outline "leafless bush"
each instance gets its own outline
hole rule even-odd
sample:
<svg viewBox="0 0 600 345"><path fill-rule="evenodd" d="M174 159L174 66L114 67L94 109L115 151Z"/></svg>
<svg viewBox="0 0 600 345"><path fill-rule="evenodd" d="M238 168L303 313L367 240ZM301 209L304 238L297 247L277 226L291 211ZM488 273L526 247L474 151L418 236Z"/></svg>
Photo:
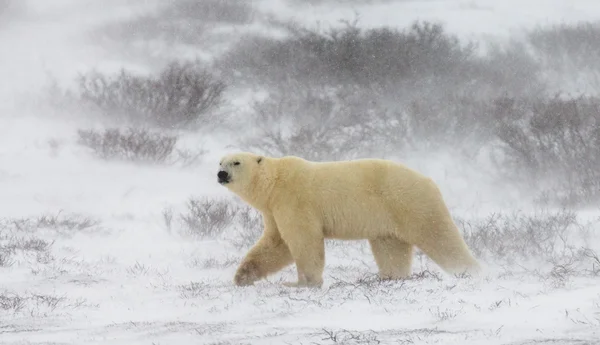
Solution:
<svg viewBox="0 0 600 345"><path fill-rule="evenodd" d="M36 227L39 228L61 229L69 231L79 231L93 227L100 223L98 221L87 217L74 214L69 214L63 215L60 213L49 215L51 214L42 215L36 219Z"/></svg>
<svg viewBox="0 0 600 345"><path fill-rule="evenodd" d="M181 298L187 299L190 298L194 298L201 297L209 295L211 287L207 284L203 282L191 282L188 284L179 286L180 294Z"/></svg>
<svg viewBox="0 0 600 345"><path fill-rule="evenodd" d="M190 235L202 239L222 239L228 241L238 248L246 248L254 244L258 239L262 233L263 228L262 217L257 211L248 206L239 206L233 203L222 200L206 198L190 198L186 204L186 210L180 214L177 220L184 235ZM163 214L168 229L173 229L173 219L172 212L168 208ZM226 229L232 230L225 233Z"/></svg>
<svg viewBox="0 0 600 345"><path fill-rule="evenodd" d="M548 27L539 27L529 32L528 37L528 43L534 48L538 58L550 68L555 69L600 69L600 43L597 38L600 33L600 22L582 22L575 24L559 24Z"/></svg>
<svg viewBox="0 0 600 345"><path fill-rule="evenodd" d="M422 271L413 273L408 279L420 281L420 280L429 279L437 281L441 281L442 279L439 273L438 273L434 271L424 270Z"/></svg>
<svg viewBox="0 0 600 345"><path fill-rule="evenodd" d="M296 24L278 24L288 36L282 39L261 36L245 37L222 57L219 64L224 73L230 73L238 81L245 79L277 88L280 80L294 80L308 84L377 86L383 88L397 99L412 97L422 97L426 94L437 95L450 89L462 91L470 95L497 95L505 92L526 93L538 82L538 75L531 56L514 46L510 49L492 49L487 57L476 54L476 46L471 43L461 44L458 38L446 32L440 24L428 22L416 22L403 31L392 28L360 29L355 22L346 22L342 27L325 30L308 29Z"/></svg>
<svg viewBox="0 0 600 345"><path fill-rule="evenodd" d="M369 99L363 99L358 95L370 96L350 88L332 90L325 88L307 88L297 85L287 86L264 100L254 105L254 116L250 126L256 130L248 138L240 139L240 144L249 149L275 156L294 154L313 160L324 160L350 158L367 152L376 145L378 138L384 137L387 142L404 140L402 124L395 120L386 109L373 107Z"/></svg>
<svg viewBox="0 0 600 345"><path fill-rule="evenodd" d="M458 85L445 85L446 90L457 88L464 91L466 97L488 99L508 95L535 96L543 93L547 87L542 78L545 72L525 44L517 40L512 40L504 44L489 43L487 52L476 59L471 73L466 74L464 79L458 79L452 82L458 82ZM459 87L464 83L466 87Z"/></svg>
<svg viewBox="0 0 600 345"><path fill-rule="evenodd" d="M16 262L14 258L17 255L24 255L33 259L39 263L45 264L49 263L54 259L50 253L50 249L53 243L40 238L7 233L5 232L0 232L0 267L10 267Z"/></svg>
<svg viewBox="0 0 600 345"><path fill-rule="evenodd" d="M437 322L441 322L453 319L457 317L461 312L461 310L442 309L438 306L439 307L431 308L429 310L433 317L434 316Z"/></svg>
<svg viewBox="0 0 600 345"><path fill-rule="evenodd" d="M242 206L238 210L232 234L227 238L237 249L245 249L250 247L255 244L263 233L263 219L259 212L248 206Z"/></svg>
<svg viewBox="0 0 600 345"><path fill-rule="evenodd" d="M64 214L60 212L56 214L45 214L35 217L11 218L6 218L0 219L0 230L4 230L10 233L29 233L37 231L41 229L50 229L63 234L67 233L71 233L75 231L80 231L91 228L99 224L97 220L92 219L88 217L76 214Z"/></svg>
<svg viewBox="0 0 600 345"><path fill-rule="evenodd" d="M591 264L589 271L592 275L599 276L600 274L600 254L597 253L593 250L589 248L581 248L578 253L580 255L583 257L588 258Z"/></svg>
<svg viewBox="0 0 600 345"><path fill-rule="evenodd" d="M22 309L25 305L26 299L19 295L14 293L10 293L5 291L5 292L0 293L0 309L5 310L10 310L14 312L17 312Z"/></svg>
<svg viewBox="0 0 600 345"><path fill-rule="evenodd" d="M150 270L151 269L147 266L136 261L137 262L133 265L127 268L127 273L131 276L138 276L147 275Z"/></svg>
<svg viewBox="0 0 600 345"><path fill-rule="evenodd" d="M79 77L78 100L93 110L109 118L124 120L143 125L153 125L169 129L207 126L214 123L213 112L222 105L225 84L206 71L191 63L172 62L162 71L158 77L137 75L123 70L116 76L111 77L95 72L84 74Z"/></svg>
<svg viewBox="0 0 600 345"><path fill-rule="evenodd" d="M371 89L347 86L336 88L315 87L309 88L292 84L282 84L279 89L264 100L255 104L250 126L253 130L249 136L240 140L240 145L248 149L274 156L297 155L307 159L320 161L357 158L361 156L396 154L407 150L416 151L446 150L450 147L459 147L474 154L493 137L494 131L490 124L493 107L486 101L451 94L433 99L414 100L405 106L386 101L386 97Z"/></svg>
<svg viewBox="0 0 600 345"><path fill-rule="evenodd" d="M289 35L287 39L279 40L263 37L244 38L223 60L224 65L247 74L258 76L262 75L274 80L281 80L287 78L320 81L332 79L338 82L349 83L369 84L393 79L410 78L420 75L446 74L456 72L455 67L472 56L472 47L461 47L457 38L445 33L441 25L424 22L416 22L407 30L403 31L387 28L363 30L357 26L357 21L345 23L344 27L320 31L307 29L295 24L282 24Z"/></svg>
<svg viewBox="0 0 600 345"><path fill-rule="evenodd" d="M458 220L457 222L464 231L465 240L476 256L496 263L512 265L524 265L529 260L533 260L537 263L549 263L555 266L567 263L576 263L591 262L593 256L587 257L585 253L594 253L590 251L582 250L581 246L587 243L590 235L588 226L579 222L574 211L563 210L554 212L546 211L539 211L532 214L514 213L495 213L483 219L470 221Z"/></svg>
<svg viewBox="0 0 600 345"><path fill-rule="evenodd" d="M185 299L189 299L212 300L217 299L222 296L223 290L214 287L214 285L206 282L190 282L189 284L181 285L177 287L180 293L180 298ZM215 324L211 326L210 325L206 325L208 329L203 331L209 333L212 331L216 331L220 326ZM197 332L200 334L201 331Z"/></svg>
<svg viewBox="0 0 600 345"><path fill-rule="evenodd" d="M92 228L98 224L98 222L87 217L81 216L74 214L45 214L35 217L13 218L4 218L0 219L0 266L11 266L16 262L15 255L24 255L31 258L37 262L43 264L47 264L53 261L54 257L51 254L51 248L54 242L40 237L35 233L51 231L53 235L64 236L69 236L76 232Z"/></svg>
<svg viewBox="0 0 600 345"><path fill-rule="evenodd" d="M67 299L63 296L59 296L38 294L32 294L30 298L32 300L38 305L41 305L47 307L51 310L52 310L56 309L59 305L60 304L64 304L65 300Z"/></svg>
<svg viewBox="0 0 600 345"><path fill-rule="evenodd" d="M177 148L178 137L175 135L170 135L152 131L145 129L138 129L130 127L124 130L117 128L111 128L105 129L103 133L96 130L78 130L78 143L91 149L94 154L101 159L112 160L120 160L151 163L157 163L172 164L177 163L185 166L193 164L201 160L206 152L202 150L195 151Z"/></svg>
<svg viewBox="0 0 600 345"><path fill-rule="evenodd" d="M353 331L344 329L333 331L335 330L329 330L324 328L322 331L325 337L321 340L328 340L336 344L380 344L381 342L377 336L377 332L373 331Z"/></svg>
<svg viewBox="0 0 600 345"><path fill-rule="evenodd" d="M231 225L238 211L236 207L225 201L212 200L207 198L201 199L190 198L187 203L187 212L180 215L182 221L187 233L202 238L214 238L220 235L227 227Z"/></svg>
<svg viewBox="0 0 600 345"><path fill-rule="evenodd" d="M411 150L419 150L428 151L442 149L447 150L452 147L458 146L472 151L476 151L482 148L484 144L488 143L494 133L489 124L491 120L490 116L492 108L488 101L457 95L447 94L447 96L434 99L417 99L410 102L397 116L397 120L404 125L405 131L399 134L404 137L404 141L410 146ZM397 131L384 135L385 140L389 140ZM401 146L396 145L396 152Z"/></svg>
<svg viewBox="0 0 600 345"><path fill-rule="evenodd" d="M0 238L0 252L7 256L13 254L18 251L45 252L49 250L49 249L53 243L47 241L39 238L31 237L27 237L11 235L2 235Z"/></svg>
<svg viewBox="0 0 600 345"><path fill-rule="evenodd" d="M564 100L558 97L534 101L506 98L498 101L493 115L497 123L496 134L500 142L496 158L498 169L513 181L519 181L526 185L533 185L543 190L542 197L548 202L556 202L566 206L570 206L593 203L600 198L600 98L580 98Z"/></svg>
<svg viewBox="0 0 600 345"><path fill-rule="evenodd" d="M41 236L50 232L53 237L68 237L73 235L74 233L95 228L100 223L88 217L75 214L64 214L60 212L56 214L43 214L39 216L32 217L12 218L4 218L0 219L0 266L9 266L21 261L14 259L22 255L34 260L38 263L45 264L52 263L55 259L50 252L55 240L49 241Z"/></svg>
<svg viewBox="0 0 600 345"><path fill-rule="evenodd" d="M3 246L0 246L0 267L9 267L13 265L14 264L14 260L12 260L11 255L11 254L7 248Z"/></svg>
<svg viewBox="0 0 600 345"><path fill-rule="evenodd" d="M24 250L42 252L47 251L52 244L42 239L36 238L31 238L29 239L20 239L17 241L13 241L10 245L15 249L20 250Z"/></svg>
<svg viewBox="0 0 600 345"><path fill-rule="evenodd" d="M168 232L171 232L173 227L173 210L169 207L163 210L162 214L165 227Z"/></svg>
<svg viewBox="0 0 600 345"><path fill-rule="evenodd" d="M199 267L203 269L222 269L230 267L238 264L238 259L234 257L229 257L223 260L219 260L215 258L211 257L203 260L195 259L191 262L194 267Z"/></svg>
<svg viewBox="0 0 600 345"><path fill-rule="evenodd" d="M117 128L110 128L101 133L95 130L78 130L78 134L79 138L78 143L91 149L99 157L103 159L116 159L151 162L164 162L173 154L178 138L174 136L153 132L143 129L128 128L125 132Z"/></svg>
<svg viewBox="0 0 600 345"><path fill-rule="evenodd" d="M0 311L9 311L16 313L23 311L30 317L40 315L44 315L55 310L59 307L77 308L85 305L85 299L79 299L71 301L64 296L34 293L19 293L7 291L0 291Z"/></svg>
<svg viewBox="0 0 600 345"><path fill-rule="evenodd" d="M374 289L382 285L394 284L398 282L390 280L381 279L378 274L370 273L366 273L352 280L343 279L335 277L331 277L336 281L329 287L330 290L350 287L355 288L360 288L358 287L369 289L373 288Z"/></svg>

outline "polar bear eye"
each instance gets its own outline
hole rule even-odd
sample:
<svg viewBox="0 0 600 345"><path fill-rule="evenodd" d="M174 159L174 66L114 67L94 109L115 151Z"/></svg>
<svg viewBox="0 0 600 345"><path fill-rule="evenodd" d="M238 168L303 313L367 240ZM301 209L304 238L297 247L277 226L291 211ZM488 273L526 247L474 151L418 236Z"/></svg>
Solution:
<svg viewBox="0 0 600 345"><path fill-rule="evenodd" d="M237 165L235 166L240 165L240 162L237 162L237 161L233 163L233 165Z"/></svg>

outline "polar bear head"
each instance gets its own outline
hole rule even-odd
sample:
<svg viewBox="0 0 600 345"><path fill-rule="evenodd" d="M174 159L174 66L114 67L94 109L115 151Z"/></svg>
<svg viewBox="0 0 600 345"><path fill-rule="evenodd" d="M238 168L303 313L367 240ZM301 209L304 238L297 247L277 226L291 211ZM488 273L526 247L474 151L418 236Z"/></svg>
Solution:
<svg viewBox="0 0 600 345"><path fill-rule="evenodd" d="M272 175L269 168L268 157L262 156L247 152L243 152L225 155L220 161L217 176L218 183L224 186L237 195L255 207L260 208L260 202L265 193L267 193L269 181L272 181Z"/></svg>

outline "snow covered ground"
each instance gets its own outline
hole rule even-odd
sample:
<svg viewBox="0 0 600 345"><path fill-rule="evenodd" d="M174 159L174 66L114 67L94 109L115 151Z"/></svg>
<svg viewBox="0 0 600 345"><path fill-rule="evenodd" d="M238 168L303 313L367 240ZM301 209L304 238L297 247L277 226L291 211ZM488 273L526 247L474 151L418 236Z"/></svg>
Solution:
<svg viewBox="0 0 600 345"><path fill-rule="evenodd" d="M164 209L182 212L189 197L212 197L233 203L237 200L215 182L219 155L227 152L232 141L216 133L211 137L186 137L187 146L204 145L209 151L201 163L190 167L142 165L98 160L77 143L76 130L91 125L86 118L62 120L20 100L24 93L37 91L49 81L46 72L61 81L70 81L77 71L92 68L115 69L132 63L99 53L96 47L83 44L79 35L93 24L133 13L143 2L107 1L101 6L91 1L27 1L29 10L23 18L0 27L0 102L0 246L15 248L0 261L0 344L478 344L539 344L568 345L600 344L600 276L589 274L568 275L541 263L537 270L510 271L492 262L484 262L489 271L480 279L445 277L434 264L421 257L414 259L415 278L396 282L377 282L375 265L366 242L328 242L324 288L319 290L284 288L280 282L295 279L294 266L251 287L234 287L231 279L246 250L225 240L193 240L166 226ZM365 26L392 25L403 27L417 19L434 19L446 23L449 30L466 37L506 36L510 32L535 25L600 19L600 5L590 0L557 1L425 0L374 1L361 5L337 5L293 6L284 1L257 1L257 7L285 19L300 19L312 24L317 20L334 23L341 18L351 19L356 8ZM432 162L416 158L409 163L437 179L455 215L466 218L498 210L505 211L526 207L499 186L490 186L482 173L461 169L449 156ZM600 253L598 214L593 210L581 215L581 222L592 221L588 246Z"/></svg>

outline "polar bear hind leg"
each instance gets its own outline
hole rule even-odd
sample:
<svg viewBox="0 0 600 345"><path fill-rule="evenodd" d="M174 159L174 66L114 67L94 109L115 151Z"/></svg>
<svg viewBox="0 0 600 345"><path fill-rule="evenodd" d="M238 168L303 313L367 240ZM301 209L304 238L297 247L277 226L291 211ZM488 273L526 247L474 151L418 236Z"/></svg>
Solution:
<svg viewBox="0 0 600 345"><path fill-rule="evenodd" d="M413 245L392 236L387 236L383 237L378 237L373 239L369 239L369 243L374 257L379 270L379 275L381 279L399 279L408 277L411 273L412 258L413 252Z"/></svg>

